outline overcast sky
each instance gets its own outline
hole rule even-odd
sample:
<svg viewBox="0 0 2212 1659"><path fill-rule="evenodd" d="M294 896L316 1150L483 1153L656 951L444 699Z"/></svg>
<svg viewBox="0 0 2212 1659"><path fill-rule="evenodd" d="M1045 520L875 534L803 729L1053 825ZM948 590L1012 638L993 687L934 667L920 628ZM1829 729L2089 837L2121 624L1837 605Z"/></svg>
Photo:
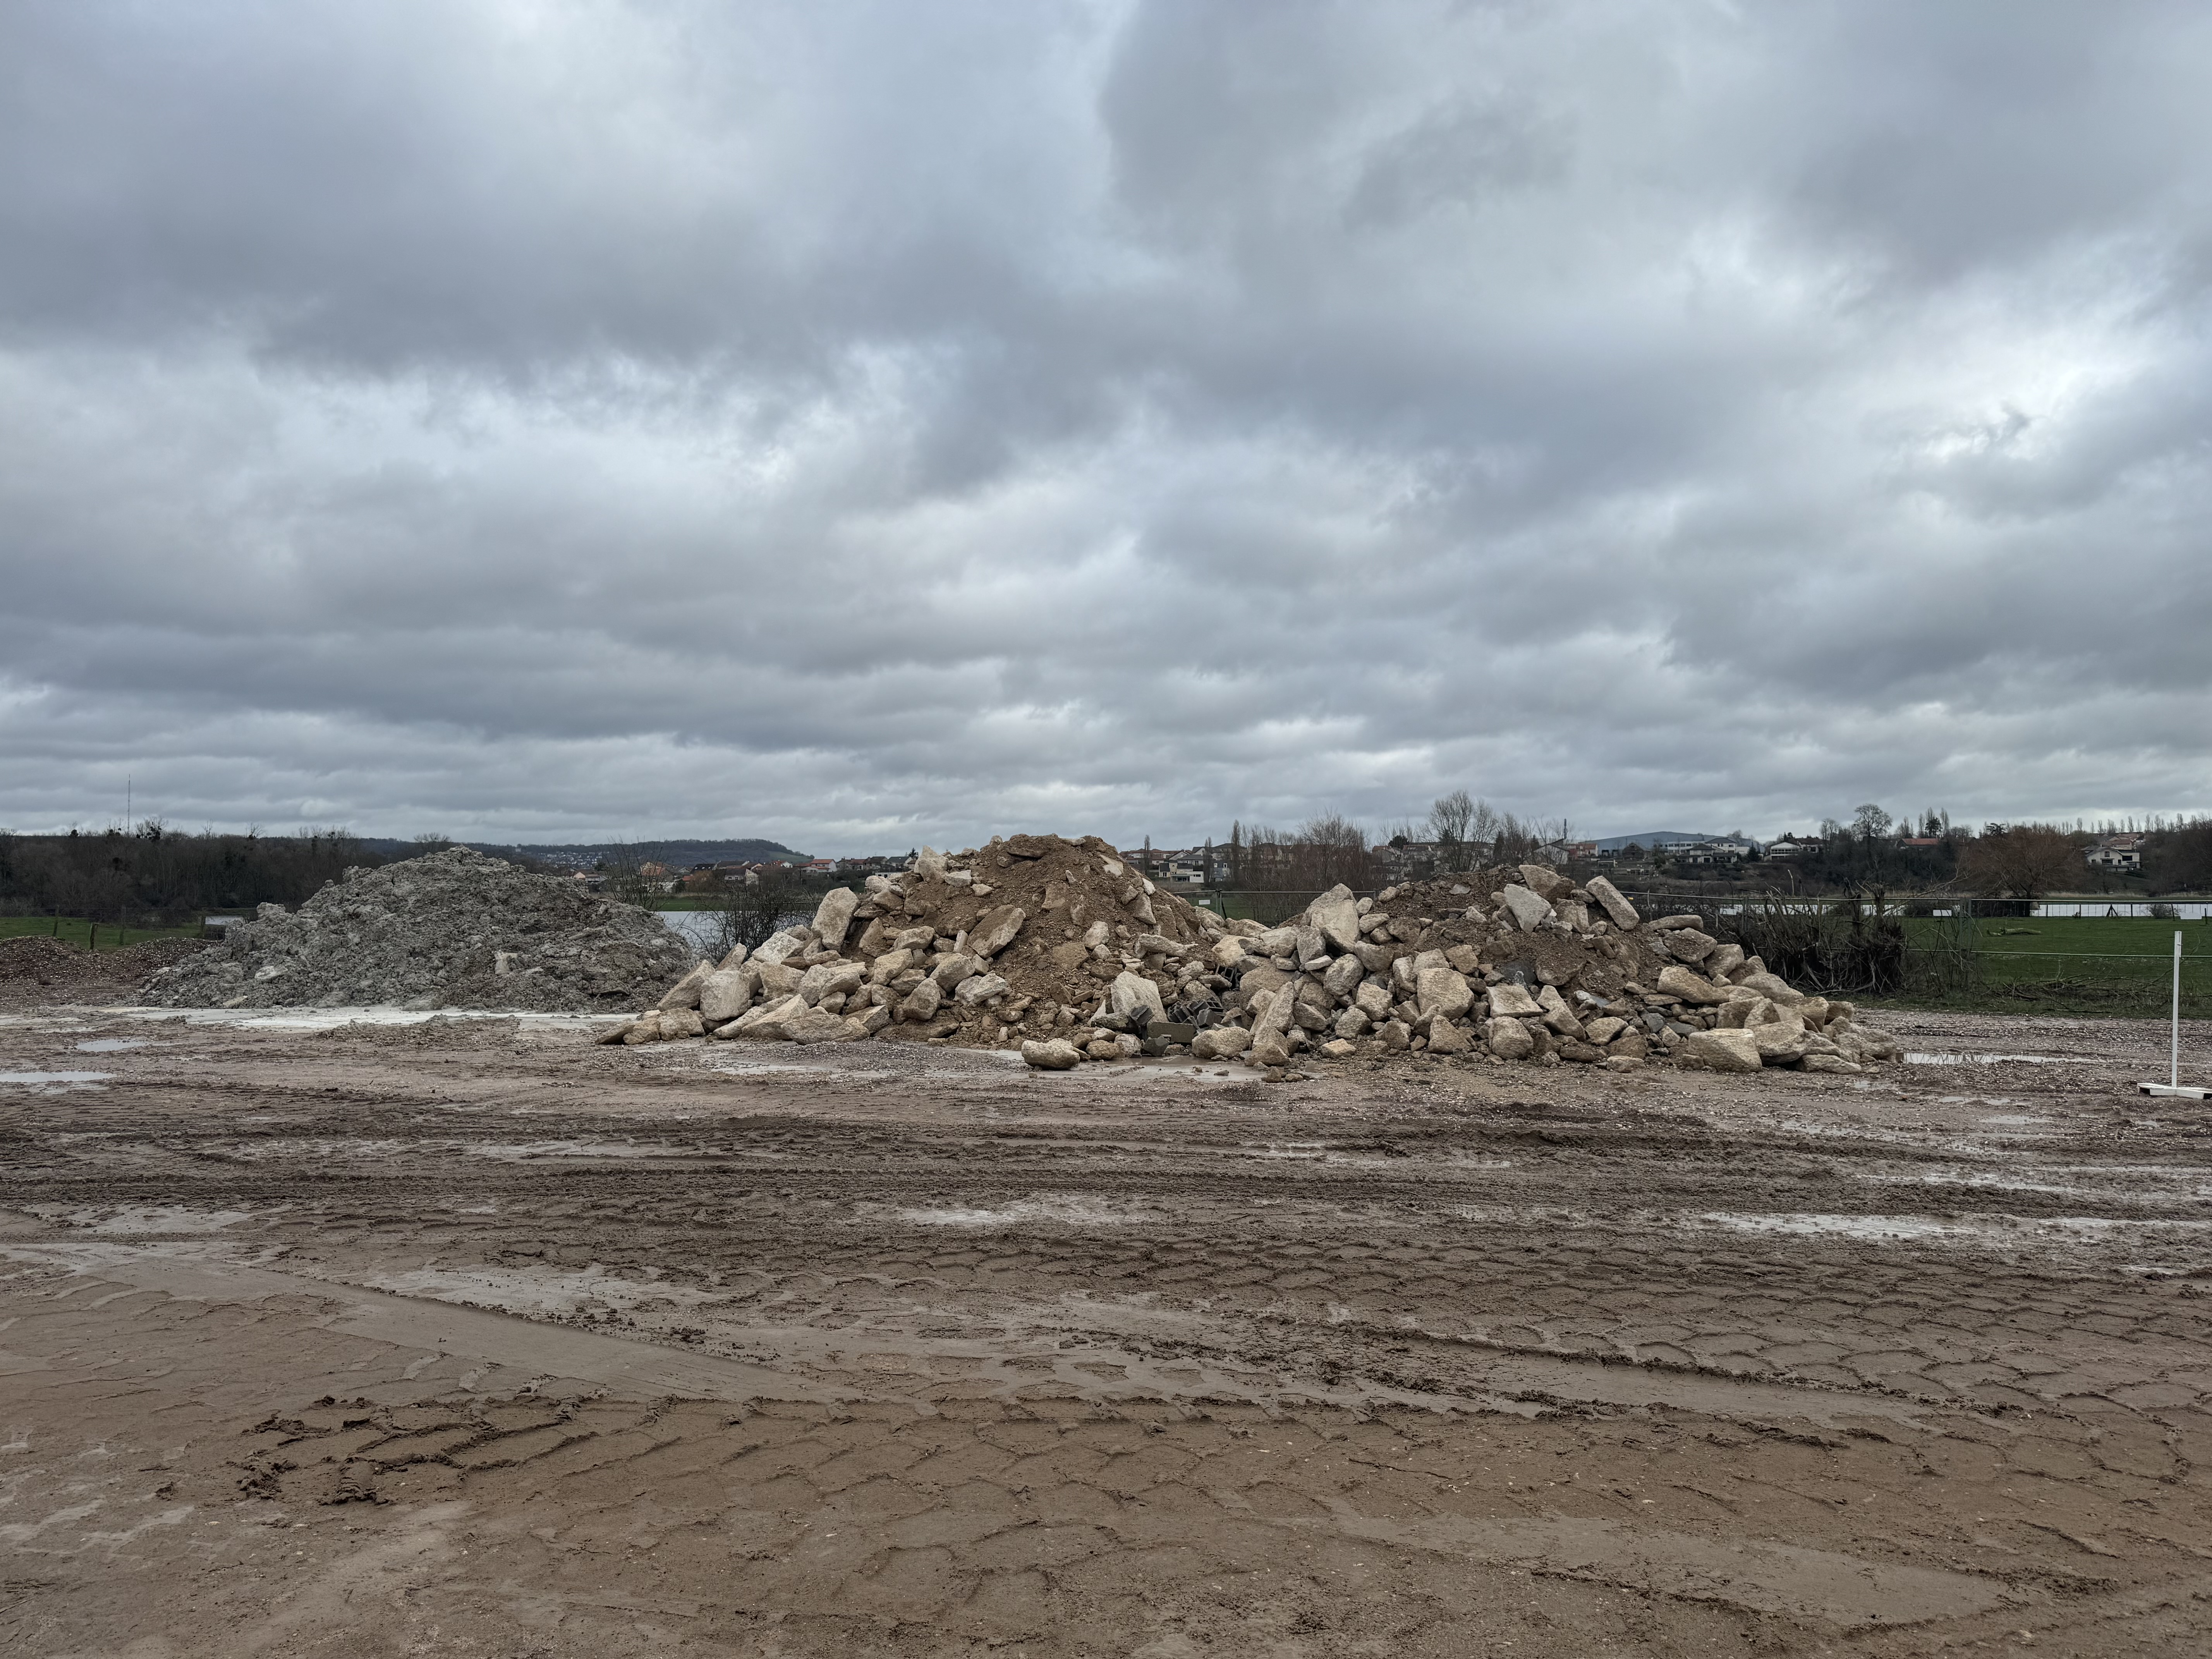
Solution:
<svg viewBox="0 0 2212 1659"><path fill-rule="evenodd" d="M1864 801L1975 818L2212 811L2212 6L2156 3L1596 0L839 3L10 0L0 20L0 823L22 831L118 820L125 797L174 823L540 840L763 833L814 853L891 850L1036 829L1166 844L1340 811L1379 830L1454 786L1588 832L1805 829Z"/></svg>

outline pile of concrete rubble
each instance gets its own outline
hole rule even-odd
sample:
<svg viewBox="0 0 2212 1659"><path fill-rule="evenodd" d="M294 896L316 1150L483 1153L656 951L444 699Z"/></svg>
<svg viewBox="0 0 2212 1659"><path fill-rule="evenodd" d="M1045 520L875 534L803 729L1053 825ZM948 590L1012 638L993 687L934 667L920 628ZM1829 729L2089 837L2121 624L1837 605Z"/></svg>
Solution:
<svg viewBox="0 0 2212 1659"><path fill-rule="evenodd" d="M739 949L718 964L702 963L650 1012L607 1040L635 1043L699 1035L811 1042L852 1040L884 1033L984 1047L1081 1036L1086 1044L1134 1055L1180 1018L1194 1036L1198 1020L1222 1014L1219 995L1231 981L1212 970L1206 951L1224 930L1218 918L1155 887L1101 839L1017 836L955 856L926 851L897 877L870 877L862 893L840 888L823 897L810 925L781 931L750 952Z"/></svg>
<svg viewBox="0 0 2212 1659"><path fill-rule="evenodd" d="M351 869L292 911L264 902L251 922L231 929L224 940L151 975L140 993L147 1003L169 1006L400 1006L425 1008L588 1012L630 1008L659 994L693 959L690 948L649 912L578 890L579 884L454 847L381 867Z"/></svg>
<svg viewBox="0 0 2212 1659"><path fill-rule="evenodd" d="M1019 836L952 857L925 851L905 872L824 896L811 924L692 970L648 1012L602 1040L633 1043L700 1036L807 1043L905 1036L993 1047L1013 1046L1041 1069L1175 1052L1283 1068L1308 1051L1334 1059L1407 1054L1632 1069L1658 1060L1739 1073L1775 1066L1848 1073L1898 1055L1894 1042L1865 1026L1849 1003L1800 994L1735 945L1722 945L1686 915L1647 920L1605 878L1578 886L1553 869L1527 864L1390 889L1365 900L1339 886L1281 927L1223 919L1155 888L1103 841Z"/></svg>

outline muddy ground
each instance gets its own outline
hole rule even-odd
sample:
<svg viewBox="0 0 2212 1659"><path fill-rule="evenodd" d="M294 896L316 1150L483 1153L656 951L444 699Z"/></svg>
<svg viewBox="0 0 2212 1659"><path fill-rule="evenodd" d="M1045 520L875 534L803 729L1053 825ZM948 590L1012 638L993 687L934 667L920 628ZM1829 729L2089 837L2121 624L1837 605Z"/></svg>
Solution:
<svg viewBox="0 0 2212 1659"><path fill-rule="evenodd" d="M1223 1066L1091 1066L1063 1076L919 1044L799 1052L697 1043L606 1050L562 1018L314 1029L318 1020L21 1009L0 1018L0 1650L20 1655L1459 1655L2174 1654L2212 1650L2212 1109L2130 1092L2163 1066L2163 1030L2122 1023L1889 1016L1913 1049L1959 1058L1856 1078L1433 1065L1271 1085Z"/></svg>

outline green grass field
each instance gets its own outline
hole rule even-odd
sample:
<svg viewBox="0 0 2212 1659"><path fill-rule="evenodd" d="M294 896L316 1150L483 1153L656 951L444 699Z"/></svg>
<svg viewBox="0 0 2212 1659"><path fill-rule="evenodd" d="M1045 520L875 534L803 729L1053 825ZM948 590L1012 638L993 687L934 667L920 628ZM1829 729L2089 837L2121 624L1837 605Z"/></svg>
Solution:
<svg viewBox="0 0 2212 1659"><path fill-rule="evenodd" d="M2153 955L2170 958L2172 936L2178 931L2183 934L2185 958L2201 953L2212 957L2212 922L2199 921L2174 921L2142 918L2023 918L1977 920L1977 948L1984 953L2031 953L2049 951L2119 955Z"/></svg>
<svg viewBox="0 0 2212 1659"><path fill-rule="evenodd" d="M82 947L105 951L157 938L198 935L198 927L148 928L144 927L119 928L112 923L94 923L81 918L22 917L0 917L0 939L32 935L57 937Z"/></svg>
<svg viewBox="0 0 2212 1659"><path fill-rule="evenodd" d="M2172 939L2177 930L2183 936L2182 1011L2185 1018L2212 1018L2212 925L2202 921L2088 918L1982 918L1972 922L1973 988L1940 996L1905 996L1893 1000L1900 1005L2021 1012L2151 1017L2165 1014L2171 1009ZM1908 935L1919 950L1932 952L1954 948L1959 936L1946 921L1909 921Z"/></svg>

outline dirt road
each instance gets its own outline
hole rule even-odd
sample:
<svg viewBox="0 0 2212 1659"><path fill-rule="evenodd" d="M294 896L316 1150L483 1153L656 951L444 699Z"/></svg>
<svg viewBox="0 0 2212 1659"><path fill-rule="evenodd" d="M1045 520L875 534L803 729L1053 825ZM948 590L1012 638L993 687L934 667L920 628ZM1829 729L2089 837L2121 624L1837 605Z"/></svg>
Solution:
<svg viewBox="0 0 2212 1659"><path fill-rule="evenodd" d="M697 1043L602 1050L562 1019L344 1026L25 1009L0 1019L0 1648L18 1655L1410 1655L2183 1653L2211 1650L2212 1112L2129 1092L2164 1057L2161 1030L2109 1023L1890 1018L1914 1049L1956 1057L1860 1078L1431 1066L1272 1086L1222 1067L1089 1067L1064 1076L921 1045L797 1052Z"/></svg>

